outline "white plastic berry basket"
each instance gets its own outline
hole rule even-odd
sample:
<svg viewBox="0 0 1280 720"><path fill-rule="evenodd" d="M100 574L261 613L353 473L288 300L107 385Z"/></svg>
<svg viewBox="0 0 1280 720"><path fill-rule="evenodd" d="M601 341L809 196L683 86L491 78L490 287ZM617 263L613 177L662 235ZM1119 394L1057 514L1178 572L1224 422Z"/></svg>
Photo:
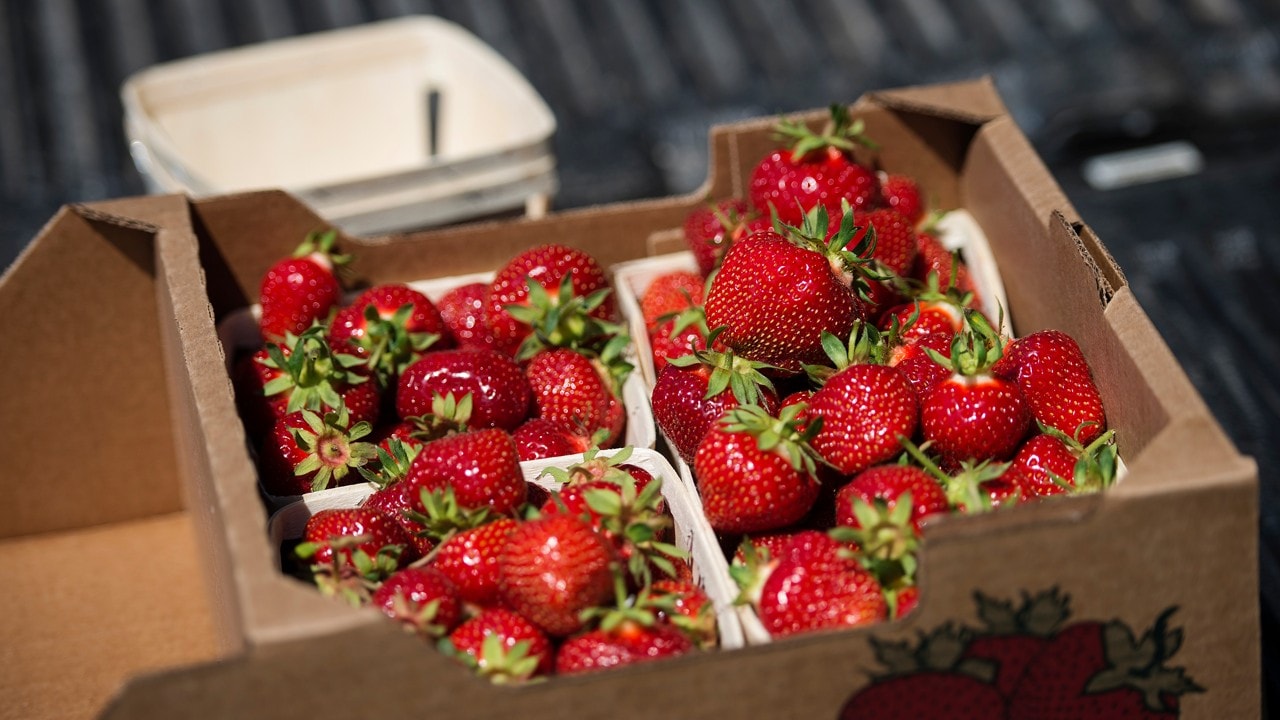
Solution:
<svg viewBox="0 0 1280 720"><path fill-rule="evenodd" d="M738 608L733 604L738 590L729 575L727 562L701 509L701 505L691 498L675 470L663 455L652 449L634 448L627 462L648 472L662 483L661 492L674 524L674 544L689 553L694 580L707 594L713 604L721 649L743 648L745 641ZM286 541L301 539L307 520L323 509L358 507L372 494L373 488L366 484L303 496L278 510L269 519L268 530L272 546L281 547ZM548 468L566 468L582 459L581 454L521 463L522 474L527 481L547 490L555 490L560 484L542 472ZM620 450L601 450L600 456L610 457Z"/></svg>
<svg viewBox="0 0 1280 720"><path fill-rule="evenodd" d="M558 185L550 142L557 124L549 108L528 82L496 52L461 27L435 17L415 16L236 48L154 66L130 76L120 89L128 138L136 166L152 191L210 195L264 188L285 188L350 234L375 234L423 227L521 209L532 215L542 214Z"/></svg>
<svg viewBox="0 0 1280 720"><path fill-rule="evenodd" d="M639 371L633 371L622 386L622 398L626 415L626 422L621 444L635 448L652 449L656 447L657 433L649 401L649 389ZM261 344L259 325L262 310L257 303L230 314L219 323L218 331L229 373L238 355L256 350ZM490 282L495 274L491 272L486 272L410 282L409 286L423 293L433 302L437 302L452 289L474 282ZM300 495L286 496L271 495L260 483L260 488L270 508L274 510L301 499ZM342 499L352 488L338 487L309 493L306 497L331 495ZM629 350L628 361L636 363L634 343ZM344 302L351 302L360 292L353 291L344 298Z"/></svg>

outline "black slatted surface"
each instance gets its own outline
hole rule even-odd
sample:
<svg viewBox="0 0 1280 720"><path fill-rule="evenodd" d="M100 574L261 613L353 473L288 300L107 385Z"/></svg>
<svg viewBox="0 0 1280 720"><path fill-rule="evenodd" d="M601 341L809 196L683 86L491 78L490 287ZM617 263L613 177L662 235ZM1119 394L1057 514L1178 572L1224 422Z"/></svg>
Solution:
<svg viewBox="0 0 1280 720"><path fill-rule="evenodd" d="M1243 452L1258 458L1262 474L1262 564L1264 645L1276 646L1280 575L1280 381L1280 319L1280 37L1280 0L742 0L2 0L0 9L0 266L6 265L60 203L142 193L143 187L126 153L117 94L124 77L148 65L208 51L415 13L437 14L467 27L517 66L550 103L560 124L555 144L562 186L556 205L566 207L689 191L706 177L706 128L713 123L851 100L868 89L992 74L1014 115L1081 211L1125 268L1131 285L1187 371ZM1196 176L1102 193L1080 180L1080 163L1095 153L1175 139L1190 140L1204 152L1208 166ZM1271 687L1278 687L1280 659L1270 650L1264 665Z"/></svg>

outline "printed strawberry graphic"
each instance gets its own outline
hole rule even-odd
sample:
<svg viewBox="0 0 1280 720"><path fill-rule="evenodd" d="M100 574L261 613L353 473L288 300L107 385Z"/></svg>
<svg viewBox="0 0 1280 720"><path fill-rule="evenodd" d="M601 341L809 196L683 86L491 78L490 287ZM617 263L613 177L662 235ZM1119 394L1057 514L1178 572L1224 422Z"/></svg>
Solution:
<svg viewBox="0 0 1280 720"><path fill-rule="evenodd" d="M872 207L881 201L879 180L872 170L854 159L853 152L860 147L875 148L875 144L863 134L864 122L852 118L847 108L841 105L831 105L828 125L819 133L815 133L799 122L784 120L777 124L775 137L785 145L763 158L752 171L748 194L752 206L764 216L775 214L780 221L789 225L799 225L808 211L820 206L833 213L839 211L843 200L859 210Z"/></svg>
<svg viewBox="0 0 1280 720"><path fill-rule="evenodd" d="M965 631L946 626L920 638L919 644L913 647L910 642L890 642L871 639L878 660L886 671L851 697L841 711L840 720L987 720L1006 717L1006 701L993 684L994 668L988 661L964 657L964 650L969 639Z"/></svg>
<svg viewBox="0 0 1280 720"><path fill-rule="evenodd" d="M1004 696L1009 697L1025 673L1028 666L1043 650L1051 638L1063 625L1070 615L1069 598L1054 588L1032 596L1024 592L1021 604L1016 606L1010 601L996 599L978 591L974 593L979 618L984 628L976 631L964 652L965 658L977 658L992 661L996 668L995 685Z"/></svg>
<svg viewBox="0 0 1280 720"><path fill-rule="evenodd" d="M1169 622L1177 607L1171 607L1160 614L1152 627L1139 637L1124 623L1118 620L1107 622L1086 621L1073 624L1057 633L1029 665L1009 698L1009 720L1056 720L1068 718L1176 718L1180 711L1179 699L1185 694L1204 691L1180 668L1167 665L1183 643L1183 630L1170 627Z"/></svg>
<svg viewBox="0 0 1280 720"><path fill-rule="evenodd" d="M288 334L299 335L315 322L326 320L330 312L341 300L342 289L335 273L336 267L348 261L348 257L335 254L333 248L337 235L335 231L311 232L291 257L281 260L269 268L262 280L259 292L261 312L260 329L264 342L281 342Z"/></svg>

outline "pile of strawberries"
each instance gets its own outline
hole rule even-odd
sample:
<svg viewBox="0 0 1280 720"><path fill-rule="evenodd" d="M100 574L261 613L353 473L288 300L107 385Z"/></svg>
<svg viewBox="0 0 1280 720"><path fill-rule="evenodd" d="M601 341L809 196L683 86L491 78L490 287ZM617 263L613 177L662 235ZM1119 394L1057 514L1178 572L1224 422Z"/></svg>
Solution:
<svg viewBox="0 0 1280 720"><path fill-rule="evenodd" d="M833 107L831 121L820 134L786 121L777 128L788 144L762 159L752 173L748 198L727 200L693 212L683 228L700 273L675 272L654 279L640 299L658 373L651 395L654 417L678 457L692 466L707 520L735 553L734 570L767 630L775 635L873 622L909 611L915 601L915 554L922 525L929 516L952 512L979 512L1059 494L1097 490L1114 480L1116 457L1102 402L1083 353L1071 337L1050 329L1015 339L1000 334L1003 319L984 316L964 259L947 251L933 233L920 188L911 177L879 173L855 157L855 148L875 148L844 107Z"/></svg>
<svg viewBox="0 0 1280 720"><path fill-rule="evenodd" d="M410 509L418 512L417 487L442 483L441 475L427 472L428 463L449 463L464 486L455 488L462 502L508 514L524 500L522 485L498 489L495 481L466 469L494 463L508 470L518 461L582 453L590 447L613 447L623 435L625 416L620 390L631 367L622 356L630 341L618 324L612 289L601 266L585 252L560 245L537 246L510 259L489 283L465 283L449 290L435 302L406 284L384 284L368 288L346 303L337 270L349 259L333 253L334 232L312 234L293 256L281 260L266 273L261 286L261 347L238 358L234 373L238 405L257 458L262 487L270 496L293 496L366 479L380 486L405 484Z"/></svg>
<svg viewBox="0 0 1280 720"><path fill-rule="evenodd" d="M552 492L535 483L526 485L513 461L508 476L522 502L515 508L477 507L463 502L454 485L419 492L424 510L404 512L398 486L378 491L358 508L321 510L310 517L295 553L308 564L303 570L325 593L341 597L356 606L373 606L483 676L497 682L516 682L547 675L583 673L684 654L716 644L717 630L708 596L693 581L687 553L668 542L672 523L661 493L662 479L629 462L630 450L624 449L607 458L590 451L579 461L549 471ZM446 464L433 468L446 477L454 477L454 468Z"/></svg>

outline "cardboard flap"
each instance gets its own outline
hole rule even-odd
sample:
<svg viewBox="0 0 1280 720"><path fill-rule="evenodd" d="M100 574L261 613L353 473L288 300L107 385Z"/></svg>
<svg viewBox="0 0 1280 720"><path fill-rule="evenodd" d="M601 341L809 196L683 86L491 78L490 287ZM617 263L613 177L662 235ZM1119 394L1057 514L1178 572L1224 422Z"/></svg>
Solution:
<svg viewBox="0 0 1280 720"><path fill-rule="evenodd" d="M971 124L977 126L1008 113L992 80L988 75L974 80L921 86L911 86L868 93L867 98L879 105L890 109L937 116Z"/></svg>

